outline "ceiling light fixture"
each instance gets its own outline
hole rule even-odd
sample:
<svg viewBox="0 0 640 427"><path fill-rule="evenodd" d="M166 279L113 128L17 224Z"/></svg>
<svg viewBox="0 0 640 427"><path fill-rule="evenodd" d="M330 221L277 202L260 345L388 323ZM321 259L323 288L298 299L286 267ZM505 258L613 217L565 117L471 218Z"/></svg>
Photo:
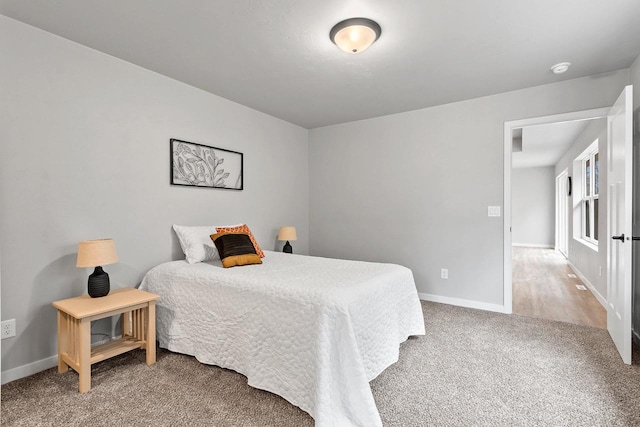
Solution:
<svg viewBox="0 0 640 427"><path fill-rule="evenodd" d="M373 44L381 36L381 26L374 21L366 18L349 18L338 23L330 30L330 40L346 53L359 53L365 50Z"/></svg>
<svg viewBox="0 0 640 427"><path fill-rule="evenodd" d="M572 63L566 62L562 62L552 66L551 69L555 74L561 74L567 71Z"/></svg>

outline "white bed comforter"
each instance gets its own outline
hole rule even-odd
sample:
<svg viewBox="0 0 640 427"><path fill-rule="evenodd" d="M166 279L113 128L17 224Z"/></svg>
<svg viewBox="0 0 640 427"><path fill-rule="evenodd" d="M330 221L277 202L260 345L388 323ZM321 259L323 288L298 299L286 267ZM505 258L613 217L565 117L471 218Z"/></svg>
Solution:
<svg viewBox="0 0 640 427"><path fill-rule="evenodd" d="M189 264L185 261L168 262L153 268L144 278L140 288L161 295L157 305L157 336L162 348L194 356L201 362L234 370L248 377L248 385L275 393L309 413L315 420L317 426L382 426L381 420L368 383L399 358L399 344L412 335L423 335L425 331L422 312L411 270L398 265L350 261L267 252L262 264L225 269L217 262Z"/></svg>

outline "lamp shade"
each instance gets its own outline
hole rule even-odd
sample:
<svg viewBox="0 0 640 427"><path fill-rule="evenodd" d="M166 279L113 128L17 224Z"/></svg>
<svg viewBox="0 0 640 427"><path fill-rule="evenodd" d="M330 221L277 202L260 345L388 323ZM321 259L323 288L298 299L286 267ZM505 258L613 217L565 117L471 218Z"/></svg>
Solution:
<svg viewBox="0 0 640 427"><path fill-rule="evenodd" d="M296 228L292 226L283 226L285 227L280 227L278 236L278 240L282 241L286 240L289 241L293 241L297 240Z"/></svg>
<svg viewBox="0 0 640 427"><path fill-rule="evenodd" d="M106 265L116 263L118 259L113 239L100 239L98 240L81 241L78 246L77 267L93 267Z"/></svg>
<svg viewBox="0 0 640 427"><path fill-rule="evenodd" d="M351 18L340 22L333 27L330 32L330 40L334 43L343 51L349 53L359 53L365 50L369 47L380 37L381 31L381 27L376 22L366 18Z"/></svg>

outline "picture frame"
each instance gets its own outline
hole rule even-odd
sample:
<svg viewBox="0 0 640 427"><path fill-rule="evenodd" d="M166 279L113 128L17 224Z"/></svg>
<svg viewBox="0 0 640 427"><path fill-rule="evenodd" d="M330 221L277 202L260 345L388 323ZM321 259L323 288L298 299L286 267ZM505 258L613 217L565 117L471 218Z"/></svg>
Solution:
<svg viewBox="0 0 640 427"><path fill-rule="evenodd" d="M225 149L171 138L170 143L170 185L206 188L213 188L243 191L243 153Z"/></svg>

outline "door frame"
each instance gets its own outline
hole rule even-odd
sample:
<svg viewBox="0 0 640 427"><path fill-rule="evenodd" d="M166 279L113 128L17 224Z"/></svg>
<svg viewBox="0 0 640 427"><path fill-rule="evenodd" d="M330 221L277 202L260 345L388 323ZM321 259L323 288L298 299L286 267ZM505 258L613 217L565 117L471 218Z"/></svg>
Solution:
<svg viewBox="0 0 640 427"><path fill-rule="evenodd" d="M504 286L503 293L503 305L504 313L508 314L512 314L512 231L511 233L512 221L511 215L512 209L511 181L512 175L512 131L517 128L529 126L600 118L607 117L611 106L607 107L538 117L510 121L504 122L504 168L503 209L504 213L503 244L503 282Z"/></svg>

